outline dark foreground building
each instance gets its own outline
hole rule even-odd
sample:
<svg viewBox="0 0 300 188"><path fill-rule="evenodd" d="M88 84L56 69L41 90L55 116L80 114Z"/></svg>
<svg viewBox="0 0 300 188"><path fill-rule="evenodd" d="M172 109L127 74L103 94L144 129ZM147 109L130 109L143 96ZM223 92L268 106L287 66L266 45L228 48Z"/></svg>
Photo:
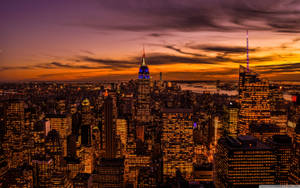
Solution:
<svg viewBox="0 0 300 188"><path fill-rule="evenodd" d="M275 169L277 160L272 148L262 143L255 138L251 136L239 136L238 138L228 137L220 139L218 143L216 157L216 185L219 187L247 187L251 186L256 187L256 186L265 184L270 185L275 184Z"/></svg>

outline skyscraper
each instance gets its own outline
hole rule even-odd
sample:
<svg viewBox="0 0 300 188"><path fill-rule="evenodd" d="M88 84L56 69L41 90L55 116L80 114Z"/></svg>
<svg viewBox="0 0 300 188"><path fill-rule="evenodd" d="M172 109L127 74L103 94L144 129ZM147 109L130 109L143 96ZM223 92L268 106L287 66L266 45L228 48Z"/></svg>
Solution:
<svg viewBox="0 0 300 188"><path fill-rule="evenodd" d="M248 136L240 136L237 138L231 137L221 138L218 143L216 156L215 160L216 182L217 187L229 187L233 188L235 187L250 186L255 187L259 185L268 184L268 185L275 184L275 169L277 161L274 153L272 148L266 145L259 141L254 137L246 135Z"/></svg>
<svg viewBox="0 0 300 188"><path fill-rule="evenodd" d="M238 116L238 112L239 110L237 104L234 102L229 102L229 104L225 106L224 107L224 115L223 119L224 127L224 131L225 135L235 137L237 137L237 132Z"/></svg>
<svg viewBox="0 0 300 188"><path fill-rule="evenodd" d="M268 145L272 147L277 159L276 170L276 184L288 184L289 182L289 177L292 155L292 149L293 151L292 145L292 141L290 137L286 135L275 135L273 136L267 140Z"/></svg>
<svg viewBox="0 0 300 188"><path fill-rule="evenodd" d="M110 159L115 157L116 151L115 134L115 130L113 116L113 99L109 95L105 98L104 105L104 128L104 134L105 152L105 158L106 158Z"/></svg>
<svg viewBox="0 0 300 188"><path fill-rule="evenodd" d="M244 67L240 65L239 74L239 98L240 108L239 117L238 132L240 135L244 135L249 134L249 127L251 123L260 124L269 124L271 120L270 108L269 95L270 97L269 81L259 78L258 74L250 70L248 70Z"/></svg>
<svg viewBox="0 0 300 188"><path fill-rule="evenodd" d="M146 64L145 59L145 53L143 53L142 62L142 63L139 69L138 78L138 82L137 101L136 120L139 122L149 122L150 120L150 75L148 67Z"/></svg>
<svg viewBox="0 0 300 188"><path fill-rule="evenodd" d="M271 118L270 109L270 89L268 80L261 79L257 73L249 69L249 58L248 29L247 31L247 68L240 66L239 71L239 98L240 108L239 117L238 132L240 135L244 135L249 134L249 126L253 121L256 125L262 123L266 124L270 123Z"/></svg>
<svg viewBox="0 0 300 188"><path fill-rule="evenodd" d="M24 129L25 131L24 122L24 107L25 103L23 101L19 100L9 100L7 106L5 114L6 114L5 118L6 130L3 143L3 148L8 159L9 168L10 167L16 167L22 164L23 157L23 153L24 145L23 147Z"/></svg>
<svg viewBox="0 0 300 188"><path fill-rule="evenodd" d="M163 109L162 114L163 112L163 122L162 139L163 161L163 173L164 177L176 177L176 170L179 170L183 174L185 178L191 178L191 174L193 169L193 163L194 149L193 134L192 109Z"/></svg>

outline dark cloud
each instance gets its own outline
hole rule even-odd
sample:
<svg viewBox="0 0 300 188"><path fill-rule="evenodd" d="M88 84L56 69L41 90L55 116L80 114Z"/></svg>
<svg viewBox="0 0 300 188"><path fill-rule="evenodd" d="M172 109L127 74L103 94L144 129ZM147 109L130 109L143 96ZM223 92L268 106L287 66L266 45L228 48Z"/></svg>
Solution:
<svg viewBox="0 0 300 188"><path fill-rule="evenodd" d="M187 1L177 0L152 1L140 0L133 0L125 1L113 0L109 1L103 0L99 0L103 8L118 12L122 16L118 17L119 21L113 24L94 23L86 24L86 26L94 28L105 28L130 31L154 31L173 30L189 32L192 31L238 31L247 29L254 30L273 30L279 32L300 32L299 16L300 14L299 7L300 2L296 1L286 0L277 1L271 0L228 0L224 1L214 0L191 0Z"/></svg>
<svg viewBox="0 0 300 188"><path fill-rule="evenodd" d="M280 64L274 65L264 65L256 66L257 71L263 74L281 73L287 73L300 72L300 63L298 62L293 63Z"/></svg>
<svg viewBox="0 0 300 188"><path fill-rule="evenodd" d="M199 56L204 57L204 55L196 53L187 52L182 50L182 49L174 47L176 46L170 45L165 45L164 47L175 51L182 54L187 55Z"/></svg>
<svg viewBox="0 0 300 188"><path fill-rule="evenodd" d="M153 37L160 37L169 36L172 34L160 33L152 33L148 34L148 36Z"/></svg>
<svg viewBox="0 0 300 188"><path fill-rule="evenodd" d="M211 45L188 45L187 47L191 48L192 49L208 51L220 53L223 53L223 55L234 54L246 54L246 47L234 46L229 46ZM249 51L253 52L258 50L259 49L255 49L251 48L253 49L249 49Z"/></svg>

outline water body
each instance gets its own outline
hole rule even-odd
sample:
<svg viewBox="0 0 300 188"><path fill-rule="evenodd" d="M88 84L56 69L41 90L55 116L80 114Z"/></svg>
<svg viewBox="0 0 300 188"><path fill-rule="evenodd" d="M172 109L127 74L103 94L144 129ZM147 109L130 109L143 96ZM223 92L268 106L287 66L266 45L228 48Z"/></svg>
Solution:
<svg viewBox="0 0 300 188"><path fill-rule="evenodd" d="M215 85L203 84L178 84L180 85L182 90L189 90L196 93L202 93L204 92L212 94L220 94L220 95L224 94L230 96L236 96L238 95L238 91L236 90L227 90L217 89ZM288 101L291 101L292 99L292 95L288 94L289 93L284 93L283 96L284 99Z"/></svg>

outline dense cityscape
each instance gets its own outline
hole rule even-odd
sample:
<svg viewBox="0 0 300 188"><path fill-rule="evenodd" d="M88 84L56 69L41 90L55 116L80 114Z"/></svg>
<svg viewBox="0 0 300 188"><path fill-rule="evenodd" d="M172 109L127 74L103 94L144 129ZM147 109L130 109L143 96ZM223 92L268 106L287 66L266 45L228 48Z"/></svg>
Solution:
<svg viewBox="0 0 300 188"><path fill-rule="evenodd" d="M137 0L8 0L1 1L0 16L0 188L175 188L257 188L300 187L300 1L294 0L165 0L161 1Z"/></svg>
<svg viewBox="0 0 300 188"><path fill-rule="evenodd" d="M247 67L240 66L238 83L224 83L220 81L213 82L218 90L238 87L238 95L211 93L207 91L197 92L181 89L182 85L190 83L171 81L164 81L162 72L159 80L152 80L145 54L143 55L137 78L126 82L92 82L88 83L56 82L1 83L1 154L0 167L1 187L240 187L244 186L300 184L300 170L299 166L300 152L300 106L299 87L296 85L271 82L256 73ZM288 98L283 96L288 93Z"/></svg>

